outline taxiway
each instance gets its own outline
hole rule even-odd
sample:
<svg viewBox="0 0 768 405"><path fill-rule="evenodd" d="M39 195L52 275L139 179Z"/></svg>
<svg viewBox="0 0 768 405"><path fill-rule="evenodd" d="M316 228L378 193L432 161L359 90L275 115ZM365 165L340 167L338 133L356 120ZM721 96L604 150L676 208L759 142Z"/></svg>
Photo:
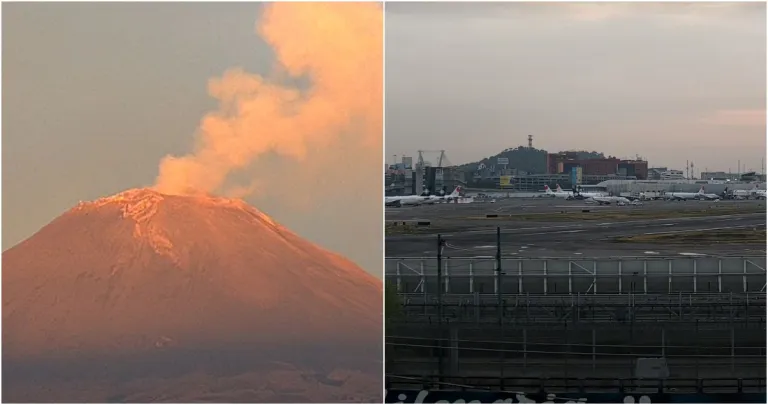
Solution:
<svg viewBox="0 0 768 405"><path fill-rule="evenodd" d="M386 257L427 257L436 255L438 232L446 241L445 256L459 256L494 255L496 248L496 227L501 227L502 254L527 257L583 257L700 254L734 255L765 252L765 244L755 245L734 244L700 245L667 245L656 243L615 243L616 237L695 231L715 231L725 229L765 229L766 213L758 211L765 205L752 201L702 202L698 201L678 202L654 201L641 206L603 206L587 205L582 202L544 199L531 199L527 201L506 200L499 203L451 204L387 209L387 221L429 221L430 225L415 234L391 234L386 237ZM579 213L583 210L588 210L599 218L594 220L563 220L562 214ZM643 215L601 220L599 215L642 211ZM518 220L513 215L528 214L539 214L537 220L523 219ZM684 216L687 210L698 211L705 210L712 211L706 215ZM543 213L558 213L558 220L548 221ZM484 218L489 214L497 214L500 218ZM663 218L653 218L656 212Z"/></svg>

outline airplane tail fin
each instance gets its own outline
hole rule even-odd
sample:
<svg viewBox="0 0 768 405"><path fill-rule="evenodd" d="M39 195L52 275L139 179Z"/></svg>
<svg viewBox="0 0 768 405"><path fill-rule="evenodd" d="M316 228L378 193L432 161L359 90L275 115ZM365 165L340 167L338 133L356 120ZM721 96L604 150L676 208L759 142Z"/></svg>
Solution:
<svg viewBox="0 0 768 405"><path fill-rule="evenodd" d="M699 194L704 194L705 192L705 187L702 185L698 193Z"/></svg>
<svg viewBox="0 0 768 405"><path fill-rule="evenodd" d="M456 197L460 196L461 190L462 190L461 186L457 186L451 194L450 196L452 197Z"/></svg>
<svg viewBox="0 0 768 405"><path fill-rule="evenodd" d="M545 192L545 193L550 194L552 193L552 190L548 187L550 186L546 185L544 186Z"/></svg>
<svg viewBox="0 0 768 405"><path fill-rule="evenodd" d="M558 184L556 184L556 191L558 192L562 192L562 189L560 185Z"/></svg>

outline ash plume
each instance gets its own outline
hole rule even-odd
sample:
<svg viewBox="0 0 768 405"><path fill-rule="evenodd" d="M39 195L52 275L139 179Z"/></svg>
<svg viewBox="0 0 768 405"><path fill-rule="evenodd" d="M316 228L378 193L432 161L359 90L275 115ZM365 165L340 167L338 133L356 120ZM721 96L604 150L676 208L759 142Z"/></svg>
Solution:
<svg viewBox="0 0 768 405"><path fill-rule="evenodd" d="M332 168L343 158L357 165L381 160L382 126L382 11L379 5L371 3L276 3L267 5L256 30L274 49L278 64L273 73L265 77L236 68L209 82L209 94L219 100L219 108L202 118L193 152L184 156L167 156L161 161L154 189L165 194L185 195L195 190L240 198L268 191L279 198L290 193L281 184L290 176L301 176ZM268 154L288 158L295 163L277 175L258 175ZM306 90L283 84L286 74L291 77L307 78L310 84ZM302 186L308 192L323 185L310 183ZM361 181L372 174L365 170L356 174ZM240 181L232 183L236 174Z"/></svg>

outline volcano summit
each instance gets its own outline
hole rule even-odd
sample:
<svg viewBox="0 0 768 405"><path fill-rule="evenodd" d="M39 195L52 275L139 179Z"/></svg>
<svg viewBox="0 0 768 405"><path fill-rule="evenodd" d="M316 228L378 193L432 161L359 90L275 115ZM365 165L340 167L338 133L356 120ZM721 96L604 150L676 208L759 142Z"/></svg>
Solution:
<svg viewBox="0 0 768 405"><path fill-rule="evenodd" d="M381 282L346 259L307 242L244 202L203 195L183 196L165 195L149 189L137 189L75 206L28 239L3 253L3 372L5 400L56 401L156 400L191 401L381 401ZM192 373L195 387L226 378L237 379L222 390L209 384L203 391L190 390L187 384ZM362 386L371 387L367 393L359 391Z"/></svg>

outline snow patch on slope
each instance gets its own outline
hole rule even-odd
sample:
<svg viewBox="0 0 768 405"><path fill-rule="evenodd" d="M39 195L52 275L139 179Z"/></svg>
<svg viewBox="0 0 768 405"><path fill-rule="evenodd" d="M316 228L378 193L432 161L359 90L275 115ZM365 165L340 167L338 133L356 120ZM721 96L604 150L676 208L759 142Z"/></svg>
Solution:
<svg viewBox="0 0 768 405"><path fill-rule="evenodd" d="M174 253L173 244L165 231L151 224L151 220L158 212L159 204L165 200L165 196L152 190L146 189L131 189L111 196L102 198L86 205L97 208L112 204L120 206L122 218L134 221L133 237L146 242L159 255L167 257L175 264L179 264L179 257Z"/></svg>
<svg viewBox="0 0 768 405"><path fill-rule="evenodd" d="M221 207L243 212L255 222L265 225L282 237L286 230L267 215L239 199L232 199L214 196L206 193L190 193L184 196L176 196L166 195L149 188L141 188L137 189L130 189L113 195L88 202L80 202L76 208L78 210L89 209L97 209L110 205L118 207L121 213L121 218L134 221L133 237L147 244L158 254L168 258L176 264L180 264L180 257L174 252L174 245L171 238L162 226L154 225L152 220L157 214L161 203L179 199L193 200L196 205Z"/></svg>
<svg viewBox="0 0 768 405"><path fill-rule="evenodd" d="M121 207L122 217L128 219L132 219L138 223L147 221L156 214L158 204L165 199L162 194L146 189L131 189L114 195L102 198L89 202L80 202L76 209L97 209L109 205L117 205Z"/></svg>

